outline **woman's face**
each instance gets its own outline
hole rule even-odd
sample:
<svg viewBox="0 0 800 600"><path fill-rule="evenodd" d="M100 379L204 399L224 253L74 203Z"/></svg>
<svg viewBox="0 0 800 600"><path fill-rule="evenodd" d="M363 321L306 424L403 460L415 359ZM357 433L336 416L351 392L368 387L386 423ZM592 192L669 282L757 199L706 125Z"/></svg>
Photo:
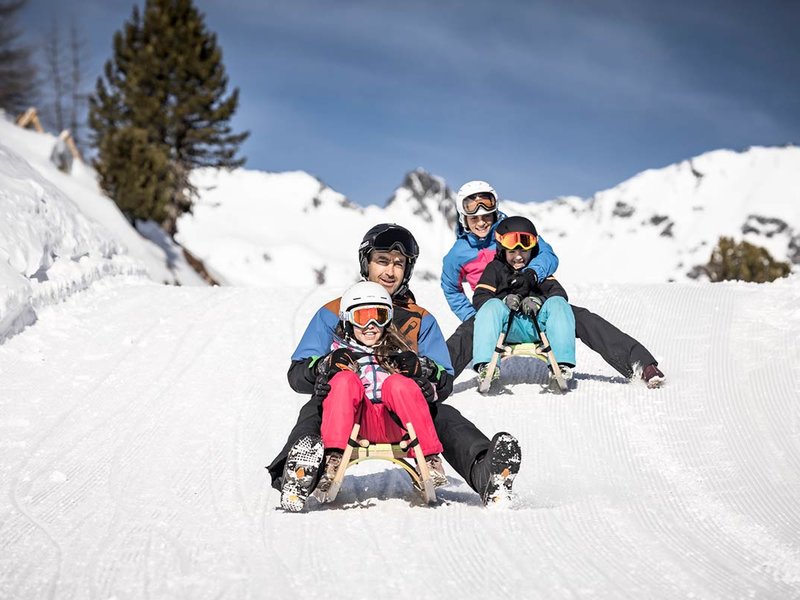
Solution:
<svg viewBox="0 0 800 600"><path fill-rule="evenodd" d="M371 347L377 344L383 336L383 328L379 327L372 322L363 328L353 325L353 330L354 336L358 342L368 347Z"/></svg>
<svg viewBox="0 0 800 600"><path fill-rule="evenodd" d="M484 238L488 236L494 221L495 213L491 213L489 214L470 216L466 216L467 226L470 232L471 232L480 238Z"/></svg>

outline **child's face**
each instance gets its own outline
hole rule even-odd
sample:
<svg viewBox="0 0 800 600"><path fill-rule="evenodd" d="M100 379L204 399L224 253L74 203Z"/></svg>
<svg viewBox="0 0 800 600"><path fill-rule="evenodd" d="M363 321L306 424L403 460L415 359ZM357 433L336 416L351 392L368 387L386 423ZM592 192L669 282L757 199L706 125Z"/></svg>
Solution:
<svg viewBox="0 0 800 600"><path fill-rule="evenodd" d="M378 343L383 336L384 330L383 328L379 327L373 323L371 323L363 328L353 325L353 330L354 336L358 342L368 347L371 347Z"/></svg>
<svg viewBox="0 0 800 600"><path fill-rule="evenodd" d="M495 213L491 213L489 214L470 216L466 216L467 226L470 232L471 232L480 238L484 238L490 233L494 220Z"/></svg>
<svg viewBox="0 0 800 600"><path fill-rule="evenodd" d="M531 260L532 249L528 250L524 250L520 248L517 248L512 250L505 250L506 254L506 262L516 270L521 270Z"/></svg>

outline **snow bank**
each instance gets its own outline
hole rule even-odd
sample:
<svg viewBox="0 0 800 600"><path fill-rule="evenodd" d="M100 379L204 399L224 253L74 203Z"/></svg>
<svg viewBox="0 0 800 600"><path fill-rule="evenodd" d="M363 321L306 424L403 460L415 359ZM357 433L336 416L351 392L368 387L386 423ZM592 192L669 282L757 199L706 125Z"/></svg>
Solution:
<svg viewBox="0 0 800 600"><path fill-rule="evenodd" d="M31 322L38 305L56 302L89 285L96 280L109 275L130 275L146 277L147 271L142 263L126 255L126 248L116 241L100 225L86 217L65 194L38 173L20 156L4 145L0 145L0 338Z"/></svg>
<svg viewBox="0 0 800 600"><path fill-rule="evenodd" d="M99 191L93 170L80 162L75 163L71 174L60 173L47 159L56 140L54 136L24 130L6 121L0 113L0 341L34 321L37 307L58 302L102 279L115 276L130 276L169 283L202 284L202 280L187 266L184 260L142 237L131 227L110 199Z"/></svg>

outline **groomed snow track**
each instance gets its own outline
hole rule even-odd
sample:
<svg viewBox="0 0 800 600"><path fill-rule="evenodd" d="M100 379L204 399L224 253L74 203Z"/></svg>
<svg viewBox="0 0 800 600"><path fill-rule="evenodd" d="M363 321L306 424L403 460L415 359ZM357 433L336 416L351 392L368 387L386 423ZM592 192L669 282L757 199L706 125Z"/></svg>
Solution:
<svg viewBox="0 0 800 600"><path fill-rule="evenodd" d="M340 290L282 292L221 288L186 289L147 285L99 285L41 313L37 323L0 345L0 598L413 598L800 598L800 280L771 285L724 284L584 287L573 291L573 300L598 312L645 343L659 358L669 379L666 388L651 391L638 381L628 382L579 343L576 388L564 397L538 394L544 374L539 362L517 358L503 367L506 393L487 399L476 394L474 378L463 374L450 401L488 434L505 429L519 436L525 457L515 486L520 498L514 509L487 510L451 468L451 486L438 491L439 506L423 507L402 472L375 462L351 469L335 506L315 506L301 515L277 511L278 494L269 487L264 466L282 444L303 401L284 382L289 355L313 310ZM418 288L419 300L438 314L446 332L455 326L434 284Z"/></svg>

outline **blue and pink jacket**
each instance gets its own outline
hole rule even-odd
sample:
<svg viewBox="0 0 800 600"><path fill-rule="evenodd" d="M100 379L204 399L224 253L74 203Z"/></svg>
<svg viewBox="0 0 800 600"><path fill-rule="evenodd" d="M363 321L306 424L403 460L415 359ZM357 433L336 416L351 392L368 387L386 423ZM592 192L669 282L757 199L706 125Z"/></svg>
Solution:
<svg viewBox="0 0 800 600"><path fill-rule="evenodd" d="M507 216L498 210L498 219L486 238L480 238L466 229L459 220L456 226L456 241L443 260L441 286L450 308L461 321L465 321L474 315L476 311L465 294L463 287L464 281L474 290L485 268L496 256L496 242L493 234L499 222ZM525 268L534 270L540 282L552 275L558 267L558 259L551 247L540 235L538 241L538 253Z"/></svg>

